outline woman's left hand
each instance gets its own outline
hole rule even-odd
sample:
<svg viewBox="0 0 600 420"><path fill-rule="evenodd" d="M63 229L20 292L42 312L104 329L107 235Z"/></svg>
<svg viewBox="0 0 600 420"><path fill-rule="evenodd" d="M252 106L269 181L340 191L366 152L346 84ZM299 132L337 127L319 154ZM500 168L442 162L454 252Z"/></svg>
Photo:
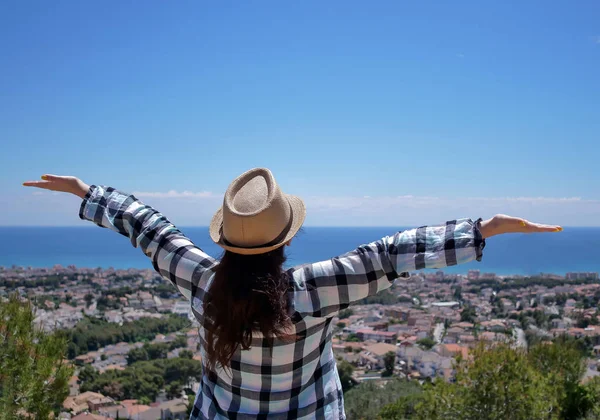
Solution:
<svg viewBox="0 0 600 420"><path fill-rule="evenodd" d="M534 233L559 232L563 230L561 226L557 225L550 225L531 222L522 218L499 214L489 219L481 222L480 230L484 238L488 238L496 235L510 233Z"/></svg>
<svg viewBox="0 0 600 420"><path fill-rule="evenodd" d="M54 191L70 193L74 194L83 199L89 189L89 185L86 184L78 178L73 176L62 176L46 174L41 176L42 181L28 181L23 183L24 186L33 187Z"/></svg>

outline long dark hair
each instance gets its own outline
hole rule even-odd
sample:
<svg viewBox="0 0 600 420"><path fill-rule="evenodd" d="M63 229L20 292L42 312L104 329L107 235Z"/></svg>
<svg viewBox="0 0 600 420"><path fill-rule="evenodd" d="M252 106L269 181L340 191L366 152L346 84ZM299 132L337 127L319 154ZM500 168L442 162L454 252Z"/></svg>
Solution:
<svg viewBox="0 0 600 420"><path fill-rule="evenodd" d="M267 253L255 255L243 255L225 251L216 269L213 281L204 302L206 349L206 367L213 371L217 363L226 369L234 353L240 346L245 351L251 347L253 332L261 332L271 345L274 338L285 336L284 330L290 323L287 298L288 284L283 268L286 258L283 246Z"/></svg>

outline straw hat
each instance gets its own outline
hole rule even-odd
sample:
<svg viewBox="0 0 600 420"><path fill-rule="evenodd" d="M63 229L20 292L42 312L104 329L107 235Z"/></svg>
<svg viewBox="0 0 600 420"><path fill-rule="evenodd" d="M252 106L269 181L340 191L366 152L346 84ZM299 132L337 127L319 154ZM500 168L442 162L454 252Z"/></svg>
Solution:
<svg viewBox="0 0 600 420"><path fill-rule="evenodd" d="M254 168L242 174L230 184L224 196L223 205L213 217L209 228L211 239L224 249L235 253L251 255L266 253L284 245L293 238L303 224L306 214L305 205L299 197L288 195L283 193L276 182L271 171L265 168Z"/></svg>

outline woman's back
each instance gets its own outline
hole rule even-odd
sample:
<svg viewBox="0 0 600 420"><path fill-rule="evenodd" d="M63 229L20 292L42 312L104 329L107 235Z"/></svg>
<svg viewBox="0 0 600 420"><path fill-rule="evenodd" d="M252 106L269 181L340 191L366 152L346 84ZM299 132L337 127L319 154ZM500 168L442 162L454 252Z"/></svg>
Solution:
<svg viewBox="0 0 600 420"><path fill-rule="evenodd" d="M335 419L344 418L342 390L331 346L331 318L317 318L296 313L291 315L294 320L288 330L289 336L282 338L275 337L271 344L259 331L253 334L251 346L248 350L237 349L231 359L228 369L223 369L218 366L211 372L205 372L200 390L192 414L192 418L245 418L255 418L260 413L269 418L328 418ZM203 326L202 309L199 300L192 302L194 314ZM201 327L200 332L202 358L206 357L205 329ZM291 301L295 293L291 291Z"/></svg>

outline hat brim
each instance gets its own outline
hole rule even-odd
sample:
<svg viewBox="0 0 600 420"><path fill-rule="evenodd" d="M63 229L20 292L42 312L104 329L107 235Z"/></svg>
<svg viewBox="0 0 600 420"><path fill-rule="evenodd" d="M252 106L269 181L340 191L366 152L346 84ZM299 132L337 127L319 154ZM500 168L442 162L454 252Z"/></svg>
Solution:
<svg viewBox="0 0 600 420"><path fill-rule="evenodd" d="M306 216L306 210L305 205L302 199L296 196L285 194L291 206L291 215L292 219L290 229L284 238L277 243L264 247L256 247L248 248L232 246L226 243L222 235L223 215L223 211L222 207L216 212L211 221L209 231L212 240L221 247L227 250L238 254L249 255L254 255L266 253L276 249L284 245L294 237L303 224Z"/></svg>

